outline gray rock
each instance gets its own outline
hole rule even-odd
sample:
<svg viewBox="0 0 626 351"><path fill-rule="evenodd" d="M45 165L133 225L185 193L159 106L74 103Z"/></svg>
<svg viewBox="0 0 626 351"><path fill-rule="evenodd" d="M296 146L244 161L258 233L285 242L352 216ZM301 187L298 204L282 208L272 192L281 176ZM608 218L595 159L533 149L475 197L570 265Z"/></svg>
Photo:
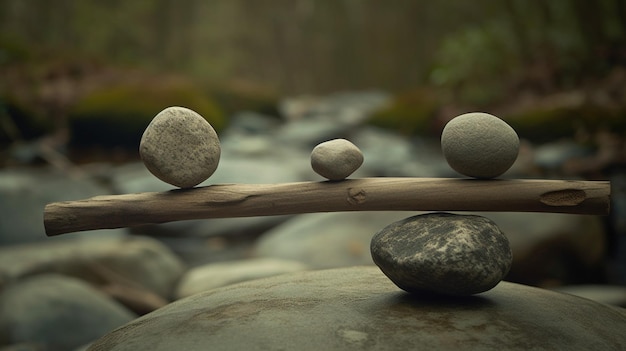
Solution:
<svg viewBox="0 0 626 351"><path fill-rule="evenodd" d="M513 263L506 280L534 286L551 286L567 284L576 284L587 281L597 281L599 272L605 269L607 250L608 246L605 226L602 217L551 213L478 212L473 214L483 216L495 222L508 238L513 254Z"/></svg>
<svg viewBox="0 0 626 351"><path fill-rule="evenodd" d="M369 250L371 238L378 231L390 223L414 214L413 212L339 212L337 213L319 213L299 215L280 225L266 232L257 242L255 253L260 257L270 257L301 261L314 269L361 265L374 265Z"/></svg>
<svg viewBox="0 0 626 351"><path fill-rule="evenodd" d="M447 123L441 135L441 145L444 156L451 167L458 172L469 177L482 178L491 178L498 177L509 169L516 160L519 150L519 139L514 129L502 120L489 114L476 112L460 115Z"/></svg>
<svg viewBox="0 0 626 351"><path fill-rule="evenodd" d="M201 116L194 111L181 107L169 107L157 114L146 129L141 139L139 150L142 160L150 172L165 182L181 188L188 188L199 184L211 176L217 168L221 152L218 136L212 126Z"/></svg>
<svg viewBox="0 0 626 351"><path fill-rule="evenodd" d="M50 242L62 241L79 238L89 240L99 233L95 231L68 234L54 237L46 237L43 221L44 208L46 204L53 202L84 199L98 195L110 194L110 190L98 184L94 180L87 177L69 177L65 174L41 169L5 169L0 172L0 246L42 241ZM126 229L113 229L99 232L100 234L106 232L108 236L123 236L128 233Z"/></svg>
<svg viewBox="0 0 626 351"><path fill-rule="evenodd" d="M57 273L77 277L95 284L122 283L127 281L153 292L166 299L170 297L173 292L176 283L185 270L184 266L176 256L157 240L145 237L130 237L93 240L69 240L61 242L17 245L0 249L0 275L5 284L33 274L50 273Z"/></svg>
<svg viewBox="0 0 626 351"><path fill-rule="evenodd" d="M458 215L447 213L430 213L415 216L390 224L375 235L371 242L371 251L373 260L389 278L401 288L409 292L428 292L452 295L470 295L486 291L497 285L509 271L512 261L512 255L508 240L495 223L486 218L472 215Z"/></svg>
<svg viewBox="0 0 626 351"><path fill-rule="evenodd" d="M74 278L57 275L37 275L6 287L0 295L0 344L27 342L32 342L46 345L46 350L68 350L85 344L138 317L127 310L122 306L91 287L86 283Z"/></svg>
<svg viewBox="0 0 626 351"><path fill-rule="evenodd" d="M600 303L622 307L622 308L626 307L626 286L610 285L569 285L555 288L552 289L556 291L573 295L592 300Z"/></svg>
<svg viewBox="0 0 626 351"><path fill-rule="evenodd" d="M490 291L472 297L430 297L408 294L398 289L375 267L354 267L330 270L294 273L227 286L180 300L128 324L95 341L90 350L207 350L384 350L619 350L626 344L626 314L604 305L573 296L506 282L502 282Z"/></svg>
<svg viewBox="0 0 626 351"><path fill-rule="evenodd" d="M334 139L319 144L312 150L310 158L313 170L318 174L330 180L339 180L344 179L350 175L360 167L363 162L364 158L360 149L348 140L344 139Z"/></svg>
<svg viewBox="0 0 626 351"><path fill-rule="evenodd" d="M301 262L288 260L268 258L254 258L252 259L208 264L191 269L182 277L177 289L176 298L178 299L216 288L249 280L263 278L281 274L305 270L309 268Z"/></svg>

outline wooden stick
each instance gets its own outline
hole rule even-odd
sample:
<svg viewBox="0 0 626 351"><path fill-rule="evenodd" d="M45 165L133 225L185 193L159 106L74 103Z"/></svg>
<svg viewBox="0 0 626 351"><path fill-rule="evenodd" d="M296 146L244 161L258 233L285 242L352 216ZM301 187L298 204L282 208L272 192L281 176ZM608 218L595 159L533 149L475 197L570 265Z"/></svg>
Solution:
<svg viewBox="0 0 626 351"><path fill-rule="evenodd" d="M49 236L78 231L126 227L144 224L194 219L261 216L323 212L352 211L461 211L548 212L599 215L607 215L609 211L610 195L610 183L606 181L448 179L443 178L383 178L350 179L339 181L285 183L281 184L226 184L188 189L179 189L165 192L99 196L84 200L52 203L47 205L44 212L44 225Z"/></svg>

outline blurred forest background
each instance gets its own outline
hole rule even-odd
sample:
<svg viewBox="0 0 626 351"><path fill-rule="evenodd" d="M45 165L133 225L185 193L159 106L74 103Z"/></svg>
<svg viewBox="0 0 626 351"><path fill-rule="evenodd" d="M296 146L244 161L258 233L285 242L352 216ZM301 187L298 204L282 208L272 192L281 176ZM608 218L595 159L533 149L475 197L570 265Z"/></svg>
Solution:
<svg viewBox="0 0 626 351"><path fill-rule="evenodd" d="M158 110L170 105L183 105L196 109L219 130L228 124L228 117L236 111L249 110L280 117L278 106L282 97L306 94L327 94L339 91L380 90L393 93L394 102L371 118L371 123L409 135L435 135L444 123L457 114L477 110L493 113L510 122L522 137L541 142L562 137L575 137L587 143L599 130L623 136L626 125L626 0L561 0L539 1L513 0L445 0L433 2L410 0L379 1L375 0L136 0L132 1L110 0L0 0L0 144L4 145L54 134L53 146L69 141L75 145L136 146L140 133ZM6 164L9 155L3 151L2 163Z"/></svg>

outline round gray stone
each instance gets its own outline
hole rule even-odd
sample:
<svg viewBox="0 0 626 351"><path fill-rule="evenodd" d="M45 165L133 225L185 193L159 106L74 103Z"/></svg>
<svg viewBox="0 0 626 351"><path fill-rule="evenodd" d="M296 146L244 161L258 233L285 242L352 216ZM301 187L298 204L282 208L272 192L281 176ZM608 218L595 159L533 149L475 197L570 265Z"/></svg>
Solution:
<svg viewBox="0 0 626 351"><path fill-rule="evenodd" d="M316 173L330 180L339 180L344 179L354 172L362 165L364 158L360 149L348 140L344 139L335 139L318 144L312 151L311 156L311 166Z"/></svg>
<svg viewBox="0 0 626 351"><path fill-rule="evenodd" d="M450 166L456 171L466 176L485 179L497 177L507 171L513 164L517 158L519 150L519 139L514 129L501 119L490 114L476 112L461 115L448 122L444 128L441 137L441 145L444 156Z"/></svg>
<svg viewBox="0 0 626 351"><path fill-rule="evenodd" d="M579 297L502 281L492 290L479 295L467 297L427 296L408 294L400 290L375 267L371 266L294 273L241 283L209 291L178 301L129 323L94 342L88 350L189 350L432 350L619 350L626 344L626 312Z"/></svg>
<svg viewBox="0 0 626 351"><path fill-rule="evenodd" d="M512 261L512 255L508 239L492 221L484 217L472 215L458 215L447 213L430 213L411 217L393 223L379 231L371 240L371 253L374 261L384 273L397 285L408 292L423 293L435 293L451 295L470 295L486 291L497 285L509 271Z"/></svg>
<svg viewBox="0 0 626 351"><path fill-rule="evenodd" d="M214 129L204 118L194 111L183 107L169 107L157 114L146 129L141 139L139 151L144 164L151 173L166 183L182 188L189 188L197 185L211 176L217 168L219 162L221 151L219 139Z"/></svg>

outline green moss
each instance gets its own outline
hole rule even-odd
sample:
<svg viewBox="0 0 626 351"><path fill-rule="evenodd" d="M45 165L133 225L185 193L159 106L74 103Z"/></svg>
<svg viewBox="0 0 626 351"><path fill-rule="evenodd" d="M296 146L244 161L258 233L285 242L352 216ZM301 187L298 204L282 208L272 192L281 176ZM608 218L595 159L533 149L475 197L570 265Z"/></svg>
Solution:
<svg viewBox="0 0 626 351"><path fill-rule="evenodd" d="M566 137L573 137L577 132L582 131L590 133L603 129L607 129L619 134L626 135L626 109L619 109L611 108L590 104L584 104L580 106L554 107L548 108L536 108L503 117L516 131L520 137L537 142L544 142Z"/></svg>
<svg viewBox="0 0 626 351"><path fill-rule="evenodd" d="M417 89L397 95L389 105L379 110L372 114L368 121L369 124L398 132L405 135L421 135L430 133L432 130L432 121L440 103L433 92L423 89Z"/></svg>
<svg viewBox="0 0 626 351"><path fill-rule="evenodd" d="M91 145L118 146L134 148L138 146L142 134L154 116L164 109L171 106L180 106L189 108L199 113L219 132L225 125L225 120L222 113L214 101L191 84L173 83L149 84L130 83L110 86L97 90L81 99L72 110L69 118L73 136L72 140L75 145Z"/></svg>

